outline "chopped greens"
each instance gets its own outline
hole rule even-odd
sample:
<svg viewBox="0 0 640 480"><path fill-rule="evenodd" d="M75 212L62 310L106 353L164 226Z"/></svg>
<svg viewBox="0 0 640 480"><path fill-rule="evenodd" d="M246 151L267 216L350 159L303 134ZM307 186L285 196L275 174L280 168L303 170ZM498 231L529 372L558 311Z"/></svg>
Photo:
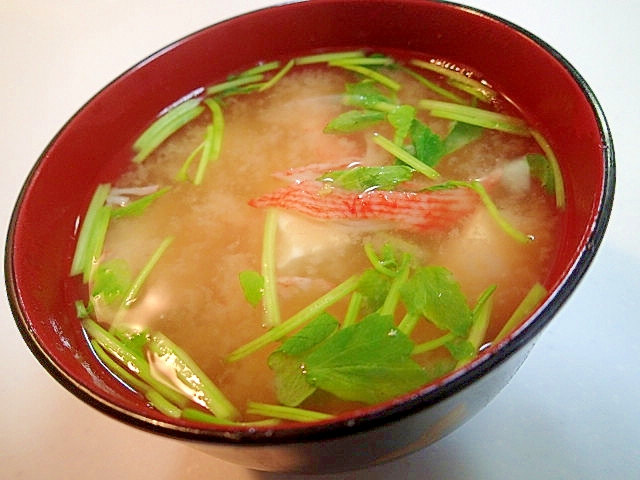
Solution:
<svg viewBox="0 0 640 480"><path fill-rule="evenodd" d="M444 154L449 154L471 143L481 137L484 129L480 127L466 123L460 122L454 122L452 127L444 141Z"/></svg>
<svg viewBox="0 0 640 480"><path fill-rule="evenodd" d="M272 87L278 82L292 69L295 64L295 60L290 60L285 66L266 82L259 87L258 91L262 92Z"/></svg>
<svg viewBox="0 0 640 480"><path fill-rule="evenodd" d="M433 62L427 62L415 59L410 62L413 66L433 71L440 74L448 78L449 84L466 92L471 93L478 98L482 97L483 101L490 101L497 98L497 93L484 83L474 80L463 73L454 69L451 69Z"/></svg>
<svg viewBox="0 0 640 480"><path fill-rule="evenodd" d="M133 201L128 202L127 204L118 208L112 208L111 213L111 218L118 218L133 215L142 215L151 203L169 191L171 187L165 187L155 191L139 198Z"/></svg>
<svg viewBox="0 0 640 480"><path fill-rule="evenodd" d="M401 85L397 82L389 77L371 68L364 66L355 64L345 63L346 62L338 63L339 62L333 63L329 62L329 65L335 66L355 72L380 84L388 88L393 91L398 91L401 89Z"/></svg>
<svg viewBox="0 0 640 480"><path fill-rule="evenodd" d="M74 276L84 272L84 282L88 281L88 275L94 261L94 255L97 250L96 244L101 244L104 240L99 236L106 233L106 229L102 224L109 221L104 218L103 208L111 187L110 184L100 184L95 190L90 202L79 232L71 268L70 275Z"/></svg>
<svg viewBox="0 0 640 480"><path fill-rule="evenodd" d="M279 405L273 405L256 402L249 402L247 407L247 413L260 415L276 419L290 420L300 422L312 422L325 420L333 418L334 416L326 413Z"/></svg>
<svg viewBox="0 0 640 480"><path fill-rule="evenodd" d="M564 184L560 168L554 153L551 147L545 138L538 132L534 130L530 130L531 134L540 146L544 153L550 166L553 176L554 187L556 199L556 206L561 209L565 209L566 203Z"/></svg>
<svg viewBox="0 0 640 480"><path fill-rule="evenodd" d="M544 298L546 296L547 292L544 286L537 282L530 290L497 335L493 342L496 344L502 340L514 329L529 315L531 314Z"/></svg>
<svg viewBox="0 0 640 480"><path fill-rule="evenodd" d="M281 323L280 309L277 292L276 265L276 239L278 223L278 212L274 209L269 209L266 214L264 230L261 267L263 303L265 315L265 322L267 326L273 327Z"/></svg>
<svg viewBox="0 0 640 480"><path fill-rule="evenodd" d="M260 82L266 77L261 73L242 75L224 82L211 86L206 89L206 93L209 95L214 95L224 93L230 91L235 91L239 87Z"/></svg>
<svg viewBox="0 0 640 480"><path fill-rule="evenodd" d="M427 262L412 241L399 236L380 246L380 238L363 239L363 252L370 265L348 278L335 281L334 286L288 318L281 319L277 259L278 209L266 210L259 271L243 270L237 277L246 301L254 307L262 304L265 332L225 356L224 362L236 362L270 345L267 363L273 372L278 406L250 401L242 414L187 353L160 331L138 330L120 320L138 298L150 274L175 239L167 235L136 275L125 260L102 254L110 221L144 214L151 203L171 191L171 185L113 189L106 182L95 189L78 234L70 275L80 275L90 289L88 301L76 300L75 309L97 358L125 385L145 397L149 405L168 416L221 425L276 425L282 420L309 422L333 418L326 413L299 407L314 395L331 395L342 400L373 404L410 392L428 382L472 361L487 344L498 344L536 309L548 292L540 283L534 285L493 340L486 339L493 310L495 284L486 288L472 309L459 282L447 268ZM183 162L173 181L202 185L208 167L221 159L225 124L224 112L229 96L267 91L296 67L321 63L353 73L341 96L342 111L327 124L323 133L348 135L368 129L366 137L393 157L391 165L362 165L359 160L346 169L326 171L315 180L353 193L380 189L385 197L393 198L386 192L470 188L477 194L491 217L506 234L522 244L534 240L509 223L480 181L448 179L432 185L448 167L447 156L481 138L486 128L534 138L542 152L525 155L531 177L538 179L546 192L555 195L557 208L565 208L565 191L558 162L547 140L522 119L487 109L498 94L489 86L448 65L414 59L404 64L388 56L358 50L322 53L291 59L283 65L278 61L262 63L193 93L163 111L133 144L132 162L142 163L169 137L208 110L211 119L200 141ZM430 97L407 104L397 77L411 76L414 88L426 88ZM429 128L428 116L450 120L447 135L442 137ZM95 318L105 306L116 313L110 328L105 330ZM253 422L237 422L243 413L266 418ZM424 337L421 321L437 332L434 338ZM416 172L427 178L428 183L411 182ZM424 76L411 68L426 70Z"/></svg>
<svg viewBox="0 0 640 480"><path fill-rule="evenodd" d="M527 125L522 119L515 117L471 106L461 105L454 103L423 99L418 102L418 107L429 111L431 115L465 123L485 128L492 129L523 136L530 136L531 134Z"/></svg>
<svg viewBox="0 0 640 480"><path fill-rule="evenodd" d="M361 58L365 56L365 52L358 50L357 51L335 52L331 52L311 55L297 58L294 62L298 65L306 65L318 63L325 63L329 62L344 59L355 58Z"/></svg>
<svg viewBox="0 0 640 480"><path fill-rule="evenodd" d="M285 321L248 343L233 351L226 359L229 362L235 362L268 345L273 342L280 340L287 335L303 325L332 305L347 296L354 291L358 284L358 276L353 276L341 283L324 295L295 314Z"/></svg>
<svg viewBox="0 0 640 480"><path fill-rule="evenodd" d="M133 158L134 163L141 163L159 146L174 133L182 127L198 116L204 111L204 107L200 103L200 99L194 98L186 101L173 108L156 120L134 143L133 147L136 154Z"/></svg>
<svg viewBox="0 0 640 480"><path fill-rule="evenodd" d="M377 133L373 135L373 141L389 153L394 156L399 160L408 165L420 173L431 179L437 178L440 174L431 167L427 165L401 147L400 147L390 140Z"/></svg>
<svg viewBox="0 0 640 480"><path fill-rule="evenodd" d="M166 237L160 244L154 252L148 261L135 278L132 283L121 305L126 308L132 305L136 300L139 292L147 278L157 263L173 241L174 237Z"/></svg>

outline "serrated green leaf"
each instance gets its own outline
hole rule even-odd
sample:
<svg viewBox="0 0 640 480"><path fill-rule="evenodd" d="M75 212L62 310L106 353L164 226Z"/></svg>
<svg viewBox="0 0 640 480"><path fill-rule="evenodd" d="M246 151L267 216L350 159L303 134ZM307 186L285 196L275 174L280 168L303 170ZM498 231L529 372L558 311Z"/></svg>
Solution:
<svg viewBox="0 0 640 480"><path fill-rule="evenodd" d="M275 351L269 356L268 365L275 373L275 384L278 401L284 405L291 406L298 406L317 389L307 381L304 368L304 355L335 332L339 327L339 322L329 314L323 313L302 329L295 335L286 340L279 349Z"/></svg>
<svg viewBox="0 0 640 480"><path fill-rule="evenodd" d="M409 357L415 344L396 328L391 317L372 314L352 326L341 329L311 352L305 362L308 380L311 384L344 400L356 401L372 404L387 400L412 390L424 384L427 378L425 371Z"/></svg>
<svg viewBox="0 0 640 480"><path fill-rule="evenodd" d="M431 167L435 166L446 152L445 145L441 138L422 122L416 120L412 123L411 130L411 136L415 153L415 157L423 163Z"/></svg>
<svg viewBox="0 0 640 480"><path fill-rule="evenodd" d="M466 337L472 322L472 313L458 283L453 276L446 268L439 266L427 266L417 270L404 286L401 293L402 298L409 312L422 315L441 329L450 331L460 337Z"/></svg>
<svg viewBox="0 0 640 480"><path fill-rule="evenodd" d="M416 116L416 110L413 106L407 105L400 105L387 114L387 120L395 128L394 143L402 145L405 139L406 139L410 132Z"/></svg>

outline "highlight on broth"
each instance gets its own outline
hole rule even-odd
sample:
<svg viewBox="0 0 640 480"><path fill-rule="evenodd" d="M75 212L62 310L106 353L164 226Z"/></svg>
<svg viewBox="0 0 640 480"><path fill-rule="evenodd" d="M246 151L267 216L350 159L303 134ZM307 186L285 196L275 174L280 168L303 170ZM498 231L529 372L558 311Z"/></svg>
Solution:
<svg viewBox="0 0 640 480"><path fill-rule="evenodd" d="M76 301L77 312L96 356L123 383L145 397L150 405L168 416L221 424L260 425L321 420L408 393L472 361L485 348L504 339L546 297L544 282L557 245L565 194L558 164L545 138L529 126L520 113L474 72L444 61L400 60L384 55L352 50L262 63L219 84L199 89L165 110L133 144L132 168L115 183L98 185L80 227L70 275L82 277L89 299Z"/></svg>

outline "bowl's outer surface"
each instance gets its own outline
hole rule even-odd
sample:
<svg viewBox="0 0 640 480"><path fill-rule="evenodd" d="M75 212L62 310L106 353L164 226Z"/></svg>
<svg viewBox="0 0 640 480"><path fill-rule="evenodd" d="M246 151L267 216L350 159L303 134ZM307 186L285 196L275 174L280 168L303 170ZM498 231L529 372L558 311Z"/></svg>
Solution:
<svg viewBox="0 0 640 480"><path fill-rule="evenodd" d="M18 325L29 347L46 369L72 393L102 411L135 426L161 434L201 442L222 457L264 470L335 470L358 467L406 453L438 439L483 407L507 382L523 360L534 339L573 290L590 263L604 233L613 197L614 171L612 144L604 116L587 85L566 61L541 40L495 17L452 4L417 0L316 0L284 5L254 12L204 29L160 51L122 75L94 97L58 133L35 165L19 197L9 230L5 263L8 295ZM568 193L567 226L561 250L546 284L552 293L546 303L499 348L492 348L466 369L399 401L329 424L283 430L229 431L177 421L170 423L106 373L90 351L72 305L82 294L80 286L67 278L79 220L97 183L113 181L130 163L130 145L160 110L198 88L223 80L230 73L250 67L260 61L289 58L311 52L364 48L443 58L477 69L527 114L528 120L548 139L560 161Z"/></svg>

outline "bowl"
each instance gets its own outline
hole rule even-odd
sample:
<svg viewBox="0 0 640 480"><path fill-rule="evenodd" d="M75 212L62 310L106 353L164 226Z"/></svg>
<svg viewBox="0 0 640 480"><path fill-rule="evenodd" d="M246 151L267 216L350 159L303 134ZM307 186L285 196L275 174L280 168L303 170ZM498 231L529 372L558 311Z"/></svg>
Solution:
<svg viewBox="0 0 640 480"><path fill-rule="evenodd" d="M589 267L602 240L612 207L615 179L614 151L611 136L602 110L584 79L557 51L532 34L494 15L457 4L419 0L319 0L274 6L235 17L199 31L160 50L122 74L89 100L59 131L36 162L19 195L8 230L5 263L7 293L18 328L31 351L46 370L78 399L130 426L189 443L220 458L255 469L285 472L331 472L354 469L395 459L429 445L454 430L485 406L509 381L529 353L539 335L570 296ZM170 419L147 406L146 400L117 381L94 356L76 316L73 300L77 292L68 280L78 218L82 215L97 184L114 180L129 164L131 142L158 111L202 85L209 85L262 60L288 58L317 52L361 48L433 55L473 67L493 81L498 90L534 119L555 151L564 176L567 195L566 226L561 245L547 282L548 294L543 303L507 337L461 369L398 399L325 421L299 425L241 428Z"/></svg>

